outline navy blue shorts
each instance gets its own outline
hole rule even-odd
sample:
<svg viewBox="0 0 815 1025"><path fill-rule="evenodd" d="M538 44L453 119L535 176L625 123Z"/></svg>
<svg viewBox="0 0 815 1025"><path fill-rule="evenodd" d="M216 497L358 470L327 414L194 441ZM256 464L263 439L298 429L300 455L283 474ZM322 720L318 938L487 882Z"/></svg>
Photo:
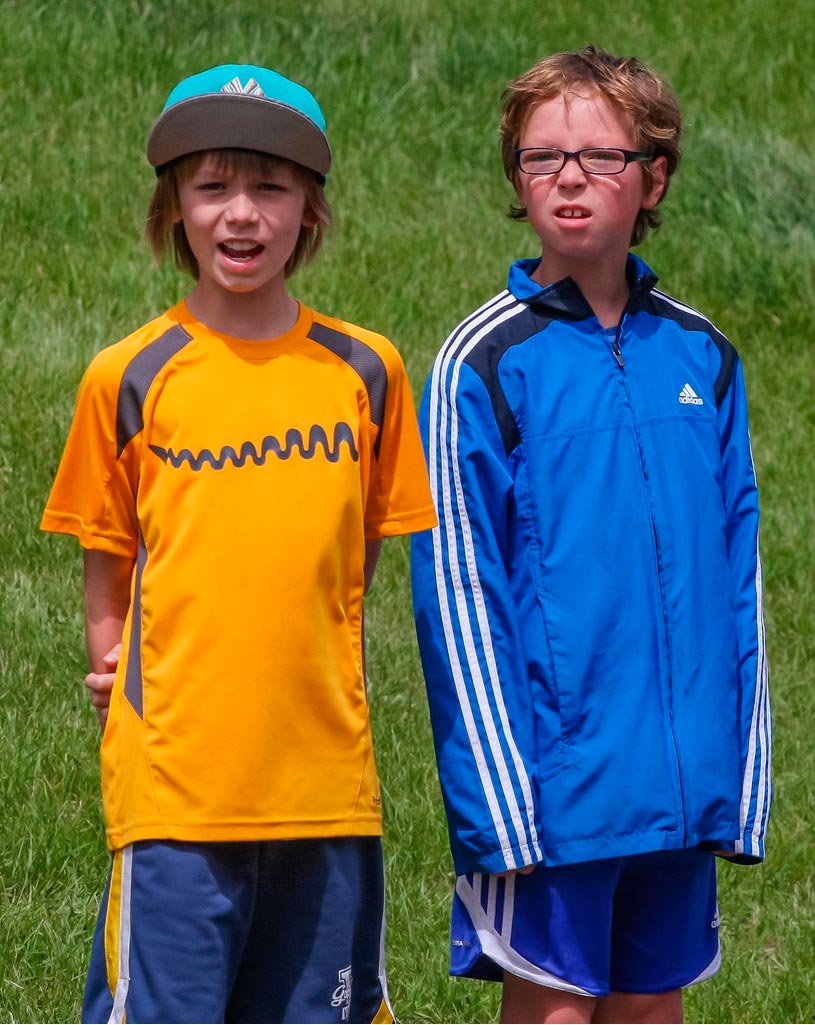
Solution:
<svg viewBox="0 0 815 1025"><path fill-rule="evenodd" d="M500 981L504 970L538 984L587 996L606 996L609 992L662 993L703 981L717 971L720 961L714 856L694 850L656 853L555 867L538 867L533 873L502 878L476 874L458 877L453 906L451 936L451 974Z"/></svg>
<svg viewBox="0 0 815 1025"><path fill-rule="evenodd" d="M83 1022L392 1022L384 969L384 882L381 843L377 836L333 839L220 843L141 841L115 852L94 938L83 1009Z"/></svg>

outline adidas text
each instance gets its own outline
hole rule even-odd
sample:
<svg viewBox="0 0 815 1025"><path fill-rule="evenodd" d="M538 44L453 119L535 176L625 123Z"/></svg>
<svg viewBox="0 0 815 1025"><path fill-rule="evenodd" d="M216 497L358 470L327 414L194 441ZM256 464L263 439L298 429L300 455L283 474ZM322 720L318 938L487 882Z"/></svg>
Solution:
<svg viewBox="0 0 815 1025"><path fill-rule="evenodd" d="M705 401L695 393L690 384L686 383L679 394L678 399L681 404L703 405Z"/></svg>

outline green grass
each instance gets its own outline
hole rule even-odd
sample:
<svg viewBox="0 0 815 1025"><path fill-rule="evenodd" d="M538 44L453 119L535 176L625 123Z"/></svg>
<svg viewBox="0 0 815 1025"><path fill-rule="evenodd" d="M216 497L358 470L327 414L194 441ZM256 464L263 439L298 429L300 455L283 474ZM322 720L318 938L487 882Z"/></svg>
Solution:
<svg viewBox="0 0 815 1025"><path fill-rule="evenodd" d="M688 121L683 164L664 207L664 228L641 249L669 292L706 311L735 343L745 362L751 398L753 442L762 493L766 607L776 725L776 804L766 865L752 871L724 865L720 875L725 965L718 977L687 996L690 1021L812 1021L815 901L811 869L814 810L812 725L815 513L812 330L815 271L811 10L793 2L632 0L622 8L591 0L563 4L360 0L106 1L4 0L0 4L0 225L4 246L0 283L0 1021L70 1021L76 1019L96 904L106 865L97 786L96 729L84 697L78 550L70 540L40 536L36 528L66 433L78 378L92 354L170 305L187 285L171 267L154 268L138 236L152 181L142 150L147 131L171 87L183 75L226 61L265 63L311 85L326 110L336 160L329 187L338 225L316 264L293 279L294 292L321 309L380 330L398 342L418 394L433 357L451 327L501 286L510 259L535 253L534 237L502 216L511 197L498 161L496 129L504 83L544 53L593 42L652 61L677 87ZM404 1021L487 1021L496 1018L498 988L446 978L446 941L451 872L410 610L405 542L388 543L369 606L374 719L385 798L389 879L389 973L396 1010Z"/></svg>

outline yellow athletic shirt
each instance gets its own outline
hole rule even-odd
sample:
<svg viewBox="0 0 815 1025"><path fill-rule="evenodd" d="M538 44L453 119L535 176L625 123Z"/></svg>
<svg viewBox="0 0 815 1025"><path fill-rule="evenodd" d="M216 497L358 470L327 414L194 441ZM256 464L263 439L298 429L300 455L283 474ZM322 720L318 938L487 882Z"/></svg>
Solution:
<svg viewBox="0 0 815 1025"><path fill-rule="evenodd" d="M196 322L183 302L93 359L80 385L74 421L41 525L45 530L76 535L83 547L135 558L132 596L101 754L103 796L108 842L113 850L142 838L216 841L380 834L380 793L373 756L363 664L362 636L365 541L427 529L436 523L407 376L397 350L384 337L302 307L291 331L270 341L247 341L219 334Z"/></svg>

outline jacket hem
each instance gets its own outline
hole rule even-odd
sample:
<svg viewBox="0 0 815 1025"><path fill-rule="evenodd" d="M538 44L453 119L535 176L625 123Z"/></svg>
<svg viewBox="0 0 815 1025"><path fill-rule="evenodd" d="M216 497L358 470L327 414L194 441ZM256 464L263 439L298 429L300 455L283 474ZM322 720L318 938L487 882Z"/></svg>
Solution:
<svg viewBox="0 0 815 1025"><path fill-rule="evenodd" d="M685 842L684 834L680 831L675 832L639 833L617 838L604 837L601 841L583 840L570 841L556 846L546 846L541 864L550 867L658 852L698 848L704 845L697 841ZM506 866L497 866L499 861L504 859L506 852L495 852L481 857L456 859L455 868L457 876L473 872L492 874L506 870ZM745 855L727 859L742 864L755 863L759 859ZM725 836L733 832L729 830L705 830L705 836L711 836L718 832Z"/></svg>

